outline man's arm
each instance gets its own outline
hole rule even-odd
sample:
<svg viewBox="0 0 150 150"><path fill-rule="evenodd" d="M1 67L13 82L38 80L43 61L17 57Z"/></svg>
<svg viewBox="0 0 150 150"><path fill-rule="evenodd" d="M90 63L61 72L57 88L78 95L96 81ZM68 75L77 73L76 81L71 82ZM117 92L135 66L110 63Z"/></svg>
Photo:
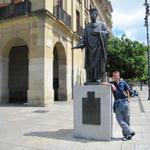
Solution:
<svg viewBox="0 0 150 150"><path fill-rule="evenodd" d="M130 93L131 92L127 91L128 98L130 98Z"/></svg>
<svg viewBox="0 0 150 150"><path fill-rule="evenodd" d="M106 82L103 82L103 85L107 85L111 86L113 92L117 91L117 88L115 87L113 83L109 82L110 83Z"/></svg>
<svg viewBox="0 0 150 150"><path fill-rule="evenodd" d="M130 101L130 87L126 81L125 83L125 90L127 94L128 98L129 103Z"/></svg>

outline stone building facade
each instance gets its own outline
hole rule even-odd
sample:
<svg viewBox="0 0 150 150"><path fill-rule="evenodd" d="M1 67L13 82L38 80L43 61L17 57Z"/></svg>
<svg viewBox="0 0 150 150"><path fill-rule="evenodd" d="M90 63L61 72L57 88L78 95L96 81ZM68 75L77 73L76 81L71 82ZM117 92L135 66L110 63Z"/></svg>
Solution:
<svg viewBox="0 0 150 150"><path fill-rule="evenodd" d="M56 101L72 100L72 90L74 84L83 84L85 79L84 62L84 51L80 50L76 50L72 51L72 46L76 45L85 26L89 21L88 9L91 7L96 7L99 12L99 19L105 22L111 31L112 26L111 17L112 8L111 3L107 0L0 0L0 103L26 103L33 106L45 106Z"/></svg>

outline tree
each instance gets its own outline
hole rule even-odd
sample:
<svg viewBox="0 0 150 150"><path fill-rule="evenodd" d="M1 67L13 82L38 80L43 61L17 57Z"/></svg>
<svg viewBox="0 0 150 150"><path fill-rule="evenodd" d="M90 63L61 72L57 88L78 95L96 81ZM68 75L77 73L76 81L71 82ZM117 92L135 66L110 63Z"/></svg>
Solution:
<svg viewBox="0 0 150 150"><path fill-rule="evenodd" d="M142 80L146 80L147 78L147 47L143 44L137 41L133 41L123 36L122 38L112 37L109 39L108 48L108 58L107 65L106 69L109 74L116 70L120 71L123 78L127 79L131 79L131 80L135 79Z"/></svg>

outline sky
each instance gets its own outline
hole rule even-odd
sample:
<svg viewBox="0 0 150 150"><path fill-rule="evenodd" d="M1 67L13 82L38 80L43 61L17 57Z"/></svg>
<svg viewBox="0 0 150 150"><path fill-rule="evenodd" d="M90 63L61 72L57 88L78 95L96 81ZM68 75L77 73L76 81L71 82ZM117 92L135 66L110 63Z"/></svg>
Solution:
<svg viewBox="0 0 150 150"><path fill-rule="evenodd" d="M129 38L133 40L135 40L139 41L143 43L146 43L146 29L144 26L145 8L143 5L144 4L144 0L110 0L112 4L113 10L112 16L113 26L113 32L115 36L121 37L122 34L124 34ZM147 1L150 2L150 0Z"/></svg>

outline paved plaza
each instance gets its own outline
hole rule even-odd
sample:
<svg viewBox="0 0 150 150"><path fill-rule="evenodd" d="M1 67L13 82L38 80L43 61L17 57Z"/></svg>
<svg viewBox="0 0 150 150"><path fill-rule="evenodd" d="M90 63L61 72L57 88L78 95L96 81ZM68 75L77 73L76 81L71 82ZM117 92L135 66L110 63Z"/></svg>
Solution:
<svg viewBox="0 0 150 150"><path fill-rule="evenodd" d="M132 102L130 103L131 107L131 123L137 135L132 140L123 142L120 137L122 137L120 128L116 122L115 118L114 116L113 133L113 138L111 142L107 141L99 141L89 140L77 139L73 137L73 109L72 102L67 103L63 102L59 102L45 108L41 107L36 107L16 106L10 105L0 106L0 150L150 150L150 101L146 101L146 95L147 87L143 87L143 91L139 91L140 93L140 97L141 101L137 98L132 98Z"/></svg>

